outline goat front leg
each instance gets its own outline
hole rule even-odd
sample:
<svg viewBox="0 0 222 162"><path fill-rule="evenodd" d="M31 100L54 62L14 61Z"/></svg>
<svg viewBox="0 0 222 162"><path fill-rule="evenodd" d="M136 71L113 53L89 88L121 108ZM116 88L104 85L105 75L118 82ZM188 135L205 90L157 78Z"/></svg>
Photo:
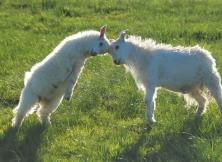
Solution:
<svg viewBox="0 0 222 162"><path fill-rule="evenodd" d="M66 100L71 100L73 93L73 92L77 78L77 74L76 76L75 72L72 72L68 78L67 81L67 86L65 91L64 98Z"/></svg>
<svg viewBox="0 0 222 162"><path fill-rule="evenodd" d="M147 91L145 95L145 98L146 108L147 106L146 111L146 120L148 125L151 125L156 122L154 114L155 106L155 102L156 92L155 87L149 87L147 90Z"/></svg>

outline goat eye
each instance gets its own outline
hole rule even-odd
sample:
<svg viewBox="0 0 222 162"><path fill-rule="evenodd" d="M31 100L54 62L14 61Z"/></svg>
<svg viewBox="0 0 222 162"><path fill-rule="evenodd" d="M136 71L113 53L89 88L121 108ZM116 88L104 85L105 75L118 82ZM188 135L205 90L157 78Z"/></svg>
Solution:
<svg viewBox="0 0 222 162"><path fill-rule="evenodd" d="M99 44L100 47L104 45L103 44L101 41Z"/></svg>
<svg viewBox="0 0 222 162"><path fill-rule="evenodd" d="M118 50L119 48L118 44L117 46L116 44L115 49Z"/></svg>

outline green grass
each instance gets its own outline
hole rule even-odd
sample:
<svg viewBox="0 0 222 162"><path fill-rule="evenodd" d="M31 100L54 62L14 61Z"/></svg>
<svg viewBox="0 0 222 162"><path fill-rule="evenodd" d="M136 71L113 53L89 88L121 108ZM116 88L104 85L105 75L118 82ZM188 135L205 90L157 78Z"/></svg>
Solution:
<svg viewBox="0 0 222 162"><path fill-rule="evenodd" d="M107 37L116 38L119 31L123 29L129 29L130 34L140 35L144 37L151 37L159 42L170 43L174 45L192 45L199 44L210 51L216 60L218 69L222 75L222 15L222 0L149 0L107 0L75 0L71 1L47 0L0 0L0 7L0 162L14 161L29 162L48 162L99 161L139 161L162 162L217 162L222 161L222 120L215 103L211 103L207 112L199 121L194 118L194 107L186 111L184 99L164 90L158 92L156 116L158 123L154 125L152 129L146 129L144 117L145 108L142 92L138 91L133 79L123 68L114 66L110 56L95 57L88 60L74 92L74 96L70 102L64 101L52 116L52 125L46 129L42 128L34 114L25 120L18 134L11 129L12 109L18 103L19 97L23 84L24 72L29 70L33 64L40 61L65 37L82 30L91 29L97 29L104 24L108 25Z"/></svg>

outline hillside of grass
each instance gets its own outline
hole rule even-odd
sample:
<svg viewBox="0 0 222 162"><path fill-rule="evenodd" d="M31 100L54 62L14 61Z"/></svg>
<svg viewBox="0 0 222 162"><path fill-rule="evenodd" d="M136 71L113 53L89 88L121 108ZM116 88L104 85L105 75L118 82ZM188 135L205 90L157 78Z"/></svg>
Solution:
<svg viewBox="0 0 222 162"><path fill-rule="evenodd" d="M184 99L163 89L158 92L156 114L157 123L151 129L145 125L145 106L142 93L138 90L132 77L125 70L123 66L115 66L109 55L91 58L87 61L74 92L74 96L70 102L64 100L52 117L52 125L44 129L39 123L36 116L32 115L26 118L19 132L11 129L12 110L18 103L20 93L23 87L24 72L29 70L32 66L47 56L65 37L80 31L91 29L98 30L104 24L108 25L107 37L116 38L121 30L128 29L130 34L139 35L145 38L152 38L158 42L176 45L192 46L198 44L211 52L216 61L220 74L222 74L222 1L218 0L112 0L63 0L0 0L0 7L0 162L61 162L88 161L92 162L119 161L123 162L134 161L163 162L222 162L222 119L216 103L212 102L208 107L207 113L199 120L195 119L195 106L187 110Z"/></svg>

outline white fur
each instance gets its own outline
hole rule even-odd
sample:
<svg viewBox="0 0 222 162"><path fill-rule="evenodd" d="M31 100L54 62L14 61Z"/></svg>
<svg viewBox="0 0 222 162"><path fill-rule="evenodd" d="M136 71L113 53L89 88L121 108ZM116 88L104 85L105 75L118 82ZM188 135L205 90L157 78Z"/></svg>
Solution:
<svg viewBox="0 0 222 162"><path fill-rule="evenodd" d="M71 98L74 87L84 65L85 60L92 55L94 56L100 53L104 53L108 51L109 42L104 34L101 36L100 32L94 31L84 31L86 32L81 32L66 38L42 61L33 66L30 72L26 72L24 82L25 86L21 93L20 100L18 106L14 110L15 116L12 122L12 126L16 127L20 126L24 117L35 108L37 109L37 114L41 122L45 124L50 124L50 114L59 106L64 96L66 100ZM102 46L98 45L102 42L103 44Z"/></svg>
<svg viewBox="0 0 222 162"><path fill-rule="evenodd" d="M130 71L139 88L143 90L145 94L145 99L147 106L147 111L146 116L148 120L148 123L152 124L155 120L154 114L156 93L159 86L175 92L179 92L183 94L187 94L198 102L197 116L199 116L204 112L207 105L206 88L210 91L211 95L215 98L222 112L222 94L221 79L219 73L216 68L216 64L214 59L208 51L197 46L191 47L184 47L180 46L174 47L170 45L162 44L157 44L154 40L150 39L142 40L141 37L131 36L127 39L124 38L125 32L122 32L119 38L111 43L109 49L109 53L112 55L114 63L119 64L124 64L126 68Z"/></svg>

